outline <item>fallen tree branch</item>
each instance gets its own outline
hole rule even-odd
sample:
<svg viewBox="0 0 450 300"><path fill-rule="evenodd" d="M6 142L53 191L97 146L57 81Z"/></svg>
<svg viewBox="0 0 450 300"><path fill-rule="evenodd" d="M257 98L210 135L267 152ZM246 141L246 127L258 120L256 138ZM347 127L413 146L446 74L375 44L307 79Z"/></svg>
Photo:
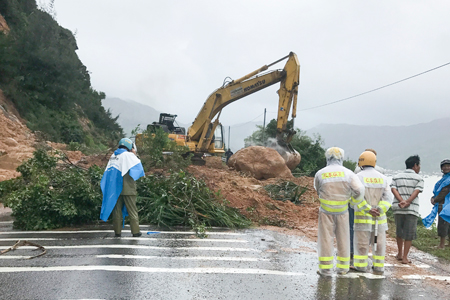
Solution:
<svg viewBox="0 0 450 300"><path fill-rule="evenodd" d="M10 251L13 251L17 249L22 246L33 246L38 248L34 250L38 250L39 248L43 252L35 256L31 256L25 259L31 259L39 257L45 254L46 254L46 249L42 246L38 244L34 243L24 240L18 240L14 245L7 249L1 251L0 254L1 255L6 253Z"/></svg>

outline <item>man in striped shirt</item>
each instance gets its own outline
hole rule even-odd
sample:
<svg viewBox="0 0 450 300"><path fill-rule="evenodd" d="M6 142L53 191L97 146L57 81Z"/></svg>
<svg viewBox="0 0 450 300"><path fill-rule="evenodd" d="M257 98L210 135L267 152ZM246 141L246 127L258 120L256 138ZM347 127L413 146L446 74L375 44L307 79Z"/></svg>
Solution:
<svg viewBox="0 0 450 300"><path fill-rule="evenodd" d="M423 191L424 185L423 178L418 174L420 171L420 159L418 155L414 155L409 157L405 162L407 169L402 173L395 175L392 179L391 185L391 190L394 196L392 207L395 219L398 251L396 258L404 264L412 263L408 258L409 252L412 242L416 237L417 220L420 216L419 211L419 199L418 194Z"/></svg>

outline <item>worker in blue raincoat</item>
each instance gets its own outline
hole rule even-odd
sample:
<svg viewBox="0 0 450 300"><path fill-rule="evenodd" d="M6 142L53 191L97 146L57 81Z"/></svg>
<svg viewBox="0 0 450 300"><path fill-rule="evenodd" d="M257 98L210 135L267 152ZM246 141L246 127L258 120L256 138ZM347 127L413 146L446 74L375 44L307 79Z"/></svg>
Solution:
<svg viewBox="0 0 450 300"><path fill-rule="evenodd" d="M447 237L450 237L450 206L447 204L450 203L450 159L444 159L440 164L441 171L443 174L442 178L436 183L433 192L433 197L431 198L431 202L434 206L431 213L426 217L422 221L424 225L428 228L433 224L436 217L439 213L438 224L438 235L440 238L440 244L437 248L443 249L445 246L445 241Z"/></svg>
<svg viewBox="0 0 450 300"><path fill-rule="evenodd" d="M106 222L112 211L113 217L113 226L116 237L120 237L122 228L124 223L122 219L129 215L131 231L134 237L138 237L142 235L139 228L139 222L138 213L136 205L137 192L136 187L136 180L145 175L141 161L136 155L135 145L129 138L124 138L119 141L119 145L117 150L115 150L109 161L101 181L101 186L103 197L100 219Z"/></svg>

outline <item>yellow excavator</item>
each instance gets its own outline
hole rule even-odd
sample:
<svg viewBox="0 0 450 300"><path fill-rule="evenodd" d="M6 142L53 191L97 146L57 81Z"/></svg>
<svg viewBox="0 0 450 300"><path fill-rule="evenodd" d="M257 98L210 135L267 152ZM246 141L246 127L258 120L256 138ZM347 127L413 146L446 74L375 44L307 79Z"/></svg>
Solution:
<svg viewBox="0 0 450 300"><path fill-rule="evenodd" d="M288 149L288 151L293 151L289 144L296 131L287 129L286 125L290 111L292 110L292 119L296 117L297 98L299 82L300 66L296 54L292 52L290 54L268 65L262 67L238 79L227 82L221 87L216 90L208 97L191 126L188 129L186 134L185 128L174 126L176 115L167 114L165 113L160 115L159 122L154 122L147 127L148 132L153 132L157 127L161 128L169 134L169 138L175 141L178 145L187 146L190 152L194 153L194 163L196 158L201 158L205 153L216 154L223 154L225 151L224 146L222 125L218 122L222 109L233 102L277 83L280 81L277 123L277 140L280 145ZM284 68L265 72L269 67L287 59Z"/></svg>

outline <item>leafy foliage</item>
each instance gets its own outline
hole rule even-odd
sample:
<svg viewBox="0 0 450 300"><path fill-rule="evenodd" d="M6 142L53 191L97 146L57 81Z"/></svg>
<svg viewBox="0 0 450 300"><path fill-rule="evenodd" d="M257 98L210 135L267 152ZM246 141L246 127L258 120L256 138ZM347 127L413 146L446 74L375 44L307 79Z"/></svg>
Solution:
<svg viewBox="0 0 450 300"><path fill-rule="evenodd" d="M170 227L179 225L190 226L198 231L199 229L212 226L221 226L233 228L240 228L250 226L251 222L244 217L236 210L227 206L227 202L219 193L215 194L209 189L203 181L198 180L193 176L182 171L172 174L168 177L150 175L138 182L138 206L140 210L139 214L142 221L157 225Z"/></svg>
<svg viewBox="0 0 450 300"><path fill-rule="evenodd" d="M343 162L343 166L351 170L352 171L354 171L357 165L357 163L353 161L348 158L349 159L344 160Z"/></svg>
<svg viewBox="0 0 450 300"><path fill-rule="evenodd" d="M136 137L136 142L141 160L145 169L156 168L165 168L173 170L177 172L181 170L185 170L190 163L190 155L187 155L189 148L184 146L177 145L175 141L169 139L169 135L160 128L158 128L152 132L144 131Z"/></svg>
<svg viewBox="0 0 450 300"><path fill-rule="evenodd" d="M42 148L34 152L34 157L18 167L18 171L22 173L22 177L6 181L0 182L0 197L4 200L5 204L13 209L14 226L26 230L36 230L49 229L72 225L84 224L98 219L102 198L99 184L102 174L102 170L95 166L85 170L72 166L57 166L58 158L50 155Z"/></svg>
<svg viewBox="0 0 450 300"><path fill-rule="evenodd" d="M320 136L315 136L314 139L306 135L306 133L300 129L296 129L297 133L294 135L290 144L297 151L301 154L301 161L298 167L292 173L298 173L305 174L312 177L317 171L326 166L325 150L322 146L323 142ZM277 128L276 130L277 122L274 118L267 125L263 132L263 127L257 125L258 129L245 139L246 146L255 145L269 145L276 138ZM287 122L287 128L292 130L293 126L292 120Z"/></svg>
<svg viewBox="0 0 450 300"><path fill-rule="evenodd" d="M282 180L275 184L266 185L264 188L272 199L283 201L289 200L295 204L299 204L303 201L299 199L308 189L307 187L303 187L290 181Z"/></svg>
<svg viewBox="0 0 450 300"><path fill-rule="evenodd" d="M71 165L61 165L61 153L56 153L56 156L50 155L45 149L40 149L34 152L34 157L21 165L17 170L22 173L21 177L6 181L0 182L0 197L6 206L13 208L14 227L26 230L38 230L90 223L98 220L102 202L102 193L99 185L104 171L96 166L84 170ZM150 175L137 181L139 215L142 222L164 226L189 226L196 230L201 236L209 226L246 227L252 224L236 210L227 206L226 200L218 193L212 192L203 181L198 180L190 174L181 171L173 173L168 177Z"/></svg>
<svg viewBox="0 0 450 300"><path fill-rule="evenodd" d="M112 117L110 111L105 111L101 104L101 100L105 98L105 94L94 90L91 86L89 73L76 54L77 46L75 38L70 31L59 26L57 22L48 13L38 9L35 0L5 0L0 2L0 12L5 18L11 29L8 35L0 34L0 88L13 103L23 118L27 119L27 125L30 129L44 133L46 139L65 143L76 142L84 145L88 141L94 141L94 145L105 144L109 140L118 140L123 134L121 127L117 123L117 118Z"/></svg>

